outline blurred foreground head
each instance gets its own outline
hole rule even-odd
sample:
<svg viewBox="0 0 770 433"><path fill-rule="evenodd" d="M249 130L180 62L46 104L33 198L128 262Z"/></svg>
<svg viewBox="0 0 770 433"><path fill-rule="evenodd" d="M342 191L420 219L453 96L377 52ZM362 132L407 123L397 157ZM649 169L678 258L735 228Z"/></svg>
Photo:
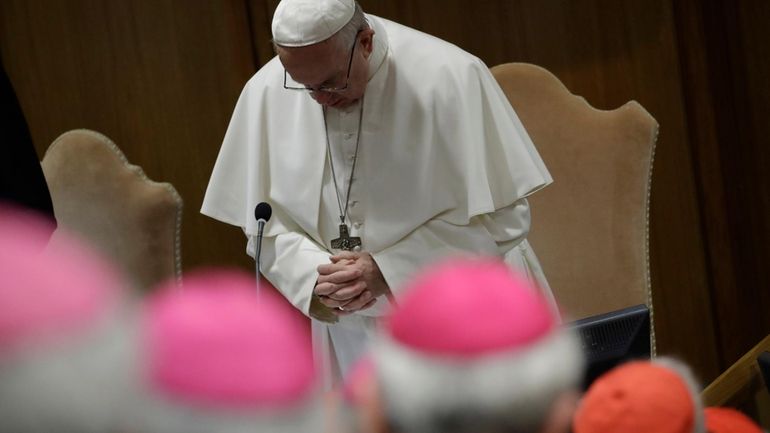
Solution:
<svg viewBox="0 0 770 433"><path fill-rule="evenodd" d="M580 344L576 336L559 326L552 310L536 289L498 260L452 260L429 270L410 284L398 310L389 318L379 339L373 346L373 367L378 389L375 393L387 430L403 433L500 433L513 431L521 433L563 432L568 428L579 385L582 379L584 362Z"/></svg>
<svg viewBox="0 0 770 433"><path fill-rule="evenodd" d="M573 431L577 433L597 433L614 432L637 433L705 433L702 405L699 395L699 388L689 368L685 365L672 359L659 358L654 361L634 361L619 366L600 377L593 383L585 395L575 415Z"/></svg>
<svg viewBox="0 0 770 433"><path fill-rule="evenodd" d="M723 407L707 407L704 412L705 418L706 429L708 433L763 433L762 429L752 420L747 416L735 409Z"/></svg>
<svg viewBox="0 0 770 433"><path fill-rule="evenodd" d="M126 363L126 345L128 328L121 302L125 289L113 268L81 244L59 230L49 244L52 225L29 212L1 208L0 213L0 354L0 432L16 433L39 432L86 433L112 431L116 426L117 412L123 405L121 390L126 389L120 378Z"/></svg>
<svg viewBox="0 0 770 433"><path fill-rule="evenodd" d="M138 350L140 362L136 380L137 385L132 431L147 433L169 433L304 432L319 431L322 423L315 367L307 326L290 306L267 293L257 296L253 277L223 270L187 275L182 290L173 284L150 297L144 306Z"/></svg>

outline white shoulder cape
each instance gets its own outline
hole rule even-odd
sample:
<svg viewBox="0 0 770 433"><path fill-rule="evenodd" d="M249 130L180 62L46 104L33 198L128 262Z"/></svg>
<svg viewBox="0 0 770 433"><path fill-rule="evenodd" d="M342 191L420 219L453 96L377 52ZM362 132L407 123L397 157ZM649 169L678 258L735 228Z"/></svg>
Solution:
<svg viewBox="0 0 770 433"><path fill-rule="evenodd" d="M466 225L471 217L492 212L510 205L549 184L552 180L523 126L486 66L477 58L444 41L386 20L371 16L385 32L389 49L381 66L368 83L364 101L359 173L367 177L366 192L370 202L366 210L367 231L363 242L367 250L376 252L389 247L429 220L438 219L456 225ZM307 93L283 89L284 68L276 57L255 74L245 87L237 104L209 183L201 212L221 221L241 227L250 235L256 234L257 226L253 213L256 204L265 200L273 206L273 217L266 227L265 237L291 231L303 233L328 250L329 246L318 234L318 222L323 172L327 163L322 109Z"/></svg>

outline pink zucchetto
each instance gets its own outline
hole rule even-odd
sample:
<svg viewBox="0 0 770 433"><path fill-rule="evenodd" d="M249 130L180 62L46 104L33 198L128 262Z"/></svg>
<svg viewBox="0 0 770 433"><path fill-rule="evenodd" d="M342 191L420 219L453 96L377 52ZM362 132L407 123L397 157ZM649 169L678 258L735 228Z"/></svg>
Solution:
<svg viewBox="0 0 770 433"><path fill-rule="evenodd" d="M49 245L48 240L51 236L52 224L31 212L1 208L0 213L0 237L2 244L0 251L0 343L0 356L24 346L33 345L85 331L115 306L118 295L123 287L113 267L77 241L60 232L56 232Z"/></svg>
<svg viewBox="0 0 770 433"><path fill-rule="evenodd" d="M292 432L310 431L321 422L322 409L308 327L302 317L287 303L272 292L257 294L254 278L238 271L210 270L188 274L181 289L173 283L163 287L146 301L143 310L140 343L141 359L139 382L143 384L136 403L133 430L161 433L216 433L273 431Z"/></svg>
<svg viewBox="0 0 770 433"><path fill-rule="evenodd" d="M348 404L353 405L361 403L361 396L362 388L366 387L368 382L373 379L375 371L375 367L373 359L367 355L359 359L354 365L345 380L342 387L342 399Z"/></svg>
<svg viewBox="0 0 770 433"><path fill-rule="evenodd" d="M407 295L389 321L389 331L394 340L415 350L441 355L466 356L470 357L524 347L550 333L557 322L545 300L527 281L515 274L501 261L450 261L419 277L405 288Z"/></svg>
<svg viewBox="0 0 770 433"><path fill-rule="evenodd" d="M253 279L239 273L220 272L187 276L183 291L175 289L164 290L149 300L144 317L150 380L159 391L175 398L214 406L237 407L276 407L289 406L306 398L315 387L316 372L307 329L291 309L272 295L256 293Z"/></svg>
<svg viewBox="0 0 770 433"><path fill-rule="evenodd" d="M126 312L124 284L113 267L83 244L68 235L60 228L53 232L53 225L32 212L2 208L0 214L0 366L0 433L74 432L91 433L110 431L118 427L119 413L126 396L125 375L128 320Z"/></svg>
<svg viewBox="0 0 770 433"><path fill-rule="evenodd" d="M436 432L451 428L457 431L476 431L503 426L514 431L534 431L545 423L555 400L565 393L575 391L582 378L584 361L579 341L575 335L559 325L559 319L539 291L522 276L497 259L453 259L430 268L405 287L397 309L385 323L383 331L372 349L385 412L393 427L404 432Z"/></svg>
<svg viewBox="0 0 770 433"><path fill-rule="evenodd" d="M330 401L338 404L331 410L336 410L338 423L343 426L332 431L342 430L352 432L380 431L373 426L378 424L375 398L377 392L376 385L376 371L374 361L368 354L357 360L346 377L340 394Z"/></svg>

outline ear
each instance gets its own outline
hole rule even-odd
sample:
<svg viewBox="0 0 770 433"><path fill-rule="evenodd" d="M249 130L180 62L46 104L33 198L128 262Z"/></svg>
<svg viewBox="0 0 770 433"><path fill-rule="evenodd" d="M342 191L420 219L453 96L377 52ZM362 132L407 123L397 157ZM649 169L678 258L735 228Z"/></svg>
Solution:
<svg viewBox="0 0 770 433"><path fill-rule="evenodd" d="M566 433L571 431L573 416L579 400L579 394L575 391L568 391L559 396L553 403L550 411L543 425L541 433Z"/></svg>
<svg viewBox="0 0 770 433"><path fill-rule="evenodd" d="M368 28L361 31L358 37L362 47L362 52L364 53L364 57L368 59L369 56L373 50L373 41L375 32L372 28Z"/></svg>

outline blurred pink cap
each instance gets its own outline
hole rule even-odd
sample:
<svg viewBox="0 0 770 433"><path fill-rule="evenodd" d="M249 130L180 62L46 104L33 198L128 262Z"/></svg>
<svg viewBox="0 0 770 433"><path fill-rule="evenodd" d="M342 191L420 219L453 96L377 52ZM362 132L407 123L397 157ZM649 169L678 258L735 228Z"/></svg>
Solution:
<svg viewBox="0 0 770 433"><path fill-rule="evenodd" d="M353 405L357 405L363 402L362 391L367 386L375 379L375 374L376 370L374 361L371 355L365 355L356 362L345 380L342 390L342 395L346 403Z"/></svg>
<svg viewBox="0 0 770 433"><path fill-rule="evenodd" d="M144 315L144 334L149 365L149 380L155 390L172 398L210 406L237 408L288 407L307 399L315 388L316 373L307 325L297 313L283 301L269 293L256 294L254 280L250 276L233 271L207 271L186 276L182 290L172 284L149 299Z"/></svg>
<svg viewBox="0 0 770 433"><path fill-rule="evenodd" d="M503 351L509 351L528 346L551 332L557 323L547 303L533 286L512 271L501 261L490 259L455 259L440 264L425 272L405 288L405 295L397 310L387 323L388 330L394 340L415 350L430 354L470 357Z"/></svg>
<svg viewBox="0 0 770 433"><path fill-rule="evenodd" d="M58 230L55 235L55 242L46 246L52 230L52 224L31 212L2 207L0 211L0 277L0 354L16 350L19 346L48 341L53 338L65 337L86 329L114 307L123 284L110 265L80 243Z"/></svg>

